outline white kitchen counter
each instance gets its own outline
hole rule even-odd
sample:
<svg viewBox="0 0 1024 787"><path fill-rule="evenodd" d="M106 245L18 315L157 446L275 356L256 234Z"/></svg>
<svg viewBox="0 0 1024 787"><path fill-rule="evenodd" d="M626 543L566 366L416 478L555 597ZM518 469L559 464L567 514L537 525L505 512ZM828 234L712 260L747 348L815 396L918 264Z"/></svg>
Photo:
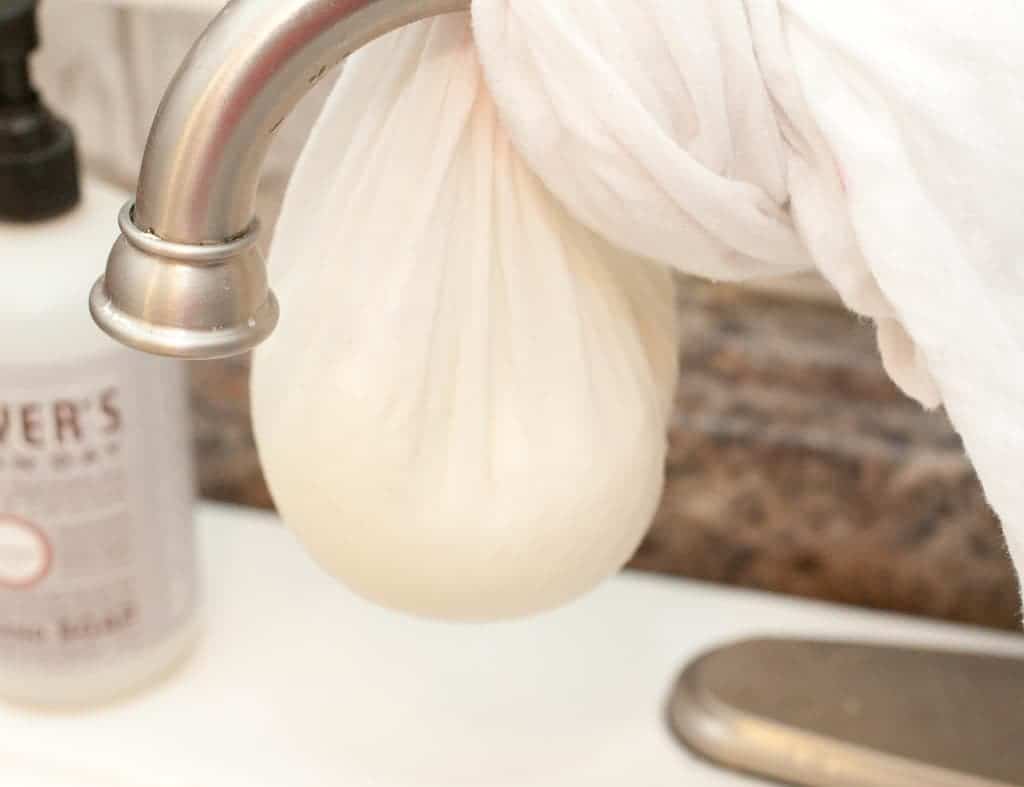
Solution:
<svg viewBox="0 0 1024 787"><path fill-rule="evenodd" d="M761 782L721 771L693 757L678 745L664 722L664 704L678 671L691 656L723 642L756 634L817 636L975 648L1024 655L1024 638L695 583L635 575L623 575L569 608L522 623L475 626L426 623L386 612L356 598L319 571L271 516L237 508L204 506L198 518L207 569L206 632L190 660L169 679L148 692L110 706L65 716L0 706L0 783L5 787L506 787L748 787Z"/></svg>

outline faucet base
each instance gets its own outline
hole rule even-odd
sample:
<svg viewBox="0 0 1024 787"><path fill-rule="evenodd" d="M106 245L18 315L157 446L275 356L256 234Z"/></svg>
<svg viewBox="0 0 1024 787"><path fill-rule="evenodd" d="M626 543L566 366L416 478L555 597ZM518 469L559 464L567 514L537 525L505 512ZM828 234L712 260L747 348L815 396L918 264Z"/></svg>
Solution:
<svg viewBox="0 0 1024 787"><path fill-rule="evenodd" d="M754 639L728 645L702 655L685 668L669 703L669 721L682 742L719 765L782 782L817 787L1009 787L1024 784L1024 752L1015 733L1024 726L1024 704L1007 698L1019 696L1024 680L1024 660L991 654L876 645L864 643L784 639Z"/></svg>

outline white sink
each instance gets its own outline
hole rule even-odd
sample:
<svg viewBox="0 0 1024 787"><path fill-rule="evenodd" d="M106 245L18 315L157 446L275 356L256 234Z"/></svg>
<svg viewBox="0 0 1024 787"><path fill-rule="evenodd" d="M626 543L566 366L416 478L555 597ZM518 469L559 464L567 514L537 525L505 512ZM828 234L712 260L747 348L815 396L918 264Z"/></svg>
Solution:
<svg viewBox="0 0 1024 787"><path fill-rule="evenodd" d="M320 572L270 516L239 509L212 506L202 508L199 520L208 576L207 632L190 661L171 678L147 693L120 703L68 716L0 706L0 782L5 787L134 787L508 787L550 786L741 787L762 782L721 771L693 757L678 745L664 722L664 704L677 673L687 660L713 645L756 634L816 636L972 648L1024 656L1023 637L636 574L619 577L579 603L553 614L520 623L468 626L413 621L364 603Z"/></svg>

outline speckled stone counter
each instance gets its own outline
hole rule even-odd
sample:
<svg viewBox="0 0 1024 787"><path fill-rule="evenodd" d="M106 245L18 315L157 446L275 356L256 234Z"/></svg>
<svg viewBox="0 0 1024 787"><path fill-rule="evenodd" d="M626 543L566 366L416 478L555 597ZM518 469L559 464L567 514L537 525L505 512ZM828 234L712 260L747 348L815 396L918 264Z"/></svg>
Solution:
<svg viewBox="0 0 1024 787"><path fill-rule="evenodd" d="M959 441L942 413L929 413L901 395L881 369L872 328L836 307L748 293L732 288L692 283L682 288L681 308L686 336L664 502L653 531L635 562L640 567L772 590L1005 627L1019 627L1016 583L997 521L988 508Z"/></svg>
<svg viewBox="0 0 1024 787"><path fill-rule="evenodd" d="M833 305L686 281L681 285L680 308L684 324L681 377L663 505L650 535L633 564L640 568L783 592L1007 628L1019 627L1016 584L999 529L956 437L942 413L927 413L899 393L881 369L871 328ZM248 422L246 360L198 364L193 371L197 442L204 493L214 498L264 506L271 503L260 474Z"/></svg>

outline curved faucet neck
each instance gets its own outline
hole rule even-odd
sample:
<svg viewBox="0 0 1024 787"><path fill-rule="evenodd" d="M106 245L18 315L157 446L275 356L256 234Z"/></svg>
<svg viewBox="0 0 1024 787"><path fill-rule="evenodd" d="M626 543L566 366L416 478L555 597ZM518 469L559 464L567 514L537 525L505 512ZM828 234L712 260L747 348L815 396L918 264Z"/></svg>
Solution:
<svg viewBox="0 0 1024 787"><path fill-rule="evenodd" d="M256 193L266 154L275 131L298 102L329 69L373 39L419 19L469 9L470 0L232 0L193 47L177 73L161 105L150 134L139 183L133 220L139 229L171 242L183 244L219 243L243 236L254 221Z"/></svg>
<svg viewBox="0 0 1024 787"><path fill-rule="evenodd" d="M231 0L192 49L170 86L151 130L134 207L128 206L120 217L122 233L109 255L106 272L90 293L90 310L98 326L119 342L150 353L190 359L212 359L251 350L271 334L280 316L258 245L255 206L258 183L272 135L302 96L333 66L369 41L416 20L469 8L470 0Z"/></svg>

